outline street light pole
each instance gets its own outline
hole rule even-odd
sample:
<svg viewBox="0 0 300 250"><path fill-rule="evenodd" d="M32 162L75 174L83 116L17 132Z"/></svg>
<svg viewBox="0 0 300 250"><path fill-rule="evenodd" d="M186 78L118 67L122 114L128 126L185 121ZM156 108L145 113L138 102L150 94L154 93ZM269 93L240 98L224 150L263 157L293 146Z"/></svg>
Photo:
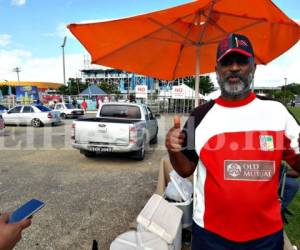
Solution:
<svg viewBox="0 0 300 250"><path fill-rule="evenodd" d="M14 70L12 71L17 73L17 77L19 83L20 82L19 75L19 74L21 71L19 67L17 67L13 69Z"/></svg>
<svg viewBox="0 0 300 250"><path fill-rule="evenodd" d="M62 46L61 44L62 52L63 67L63 81L64 85L66 85L65 70L65 57L64 50L67 38L65 35L63 42Z"/></svg>
<svg viewBox="0 0 300 250"><path fill-rule="evenodd" d="M284 105L286 105L286 88L287 82L287 78L284 78L285 82L285 83L284 87L285 85L284 90Z"/></svg>

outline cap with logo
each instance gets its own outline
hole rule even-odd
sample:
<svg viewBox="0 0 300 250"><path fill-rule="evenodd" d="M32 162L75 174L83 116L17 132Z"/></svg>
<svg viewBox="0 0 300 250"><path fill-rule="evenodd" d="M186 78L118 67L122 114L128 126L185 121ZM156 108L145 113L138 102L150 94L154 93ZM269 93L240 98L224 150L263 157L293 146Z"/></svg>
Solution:
<svg viewBox="0 0 300 250"><path fill-rule="evenodd" d="M253 48L250 41L246 36L238 34L229 34L228 36L219 42L217 50L217 62L218 62L223 59L222 58L231 53L234 52L242 54L248 57L254 57L254 53Z"/></svg>

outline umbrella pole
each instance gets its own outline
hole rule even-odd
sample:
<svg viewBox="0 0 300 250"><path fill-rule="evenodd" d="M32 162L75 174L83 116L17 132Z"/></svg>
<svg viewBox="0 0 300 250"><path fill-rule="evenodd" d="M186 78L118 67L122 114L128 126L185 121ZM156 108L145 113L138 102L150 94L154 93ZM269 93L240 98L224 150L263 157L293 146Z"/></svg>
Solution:
<svg viewBox="0 0 300 250"><path fill-rule="evenodd" d="M200 77L200 45L197 45L196 48L196 68L195 85L195 107L198 107L199 105L199 93Z"/></svg>

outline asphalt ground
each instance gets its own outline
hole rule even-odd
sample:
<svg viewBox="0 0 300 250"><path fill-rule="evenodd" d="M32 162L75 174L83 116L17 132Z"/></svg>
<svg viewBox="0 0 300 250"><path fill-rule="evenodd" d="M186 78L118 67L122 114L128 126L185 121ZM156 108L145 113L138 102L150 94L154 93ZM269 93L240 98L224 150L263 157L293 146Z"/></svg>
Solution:
<svg viewBox="0 0 300 250"><path fill-rule="evenodd" d="M162 116L159 121L158 145L148 147L144 161L136 161L125 155L102 155L95 158L87 158L71 147L70 138L70 129L72 120L66 120L59 126L35 128L23 126L7 126L0 136L0 211L12 211L26 201L32 198L37 198L45 201L46 206L33 217L32 225L24 232L23 237L15 249L24 250L79 250L92 249L93 240L98 241L98 249L104 250L109 249L110 243L120 234L129 230L130 226L155 190L157 182L158 172L160 160L166 153L164 146L164 140L166 132L172 125L172 116Z"/></svg>

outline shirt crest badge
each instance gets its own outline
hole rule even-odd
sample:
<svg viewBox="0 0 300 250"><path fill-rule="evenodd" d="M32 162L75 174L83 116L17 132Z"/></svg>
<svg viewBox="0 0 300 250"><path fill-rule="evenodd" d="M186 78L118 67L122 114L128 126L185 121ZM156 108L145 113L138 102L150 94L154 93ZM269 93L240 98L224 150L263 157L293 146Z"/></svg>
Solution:
<svg viewBox="0 0 300 250"><path fill-rule="evenodd" d="M259 136L260 140L260 149L263 151L274 151L274 145L273 136L269 135L261 135Z"/></svg>

